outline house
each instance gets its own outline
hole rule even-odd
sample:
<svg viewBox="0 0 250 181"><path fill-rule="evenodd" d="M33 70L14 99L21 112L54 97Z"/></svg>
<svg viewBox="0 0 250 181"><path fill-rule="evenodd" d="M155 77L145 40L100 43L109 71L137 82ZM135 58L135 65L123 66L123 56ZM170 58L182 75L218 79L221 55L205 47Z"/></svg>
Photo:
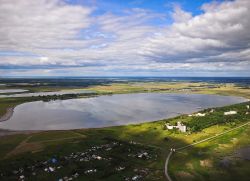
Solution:
<svg viewBox="0 0 250 181"><path fill-rule="evenodd" d="M229 112L224 112L224 115L233 115L237 114L237 111L227 111Z"/></svg>
<svg viewBox="0 0 250 181"><path fill-rule="evenodd" d="M175 126L172 126L168 123L165 125L168 130L172 130Z"/></svg>
<svg viewBox="0 0 250 181"><path fill-rule="evenodd" d="M207 114L205 113L198 113L194 115L197 117L203 117Z"/></svg>
<svg viewBox="0 0 250 181"><path fill-rule="evenodd" d="M181 123L182 122L177 122L177 126L173 126L168 123L165 125L168 130L171 130L175 128L182 132L186 132L186 126Z"/></svg>

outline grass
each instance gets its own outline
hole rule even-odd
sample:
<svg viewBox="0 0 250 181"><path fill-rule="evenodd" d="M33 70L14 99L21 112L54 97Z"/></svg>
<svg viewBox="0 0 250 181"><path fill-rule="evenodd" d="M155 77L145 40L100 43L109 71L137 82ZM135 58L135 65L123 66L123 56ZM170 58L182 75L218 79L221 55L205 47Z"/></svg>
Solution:
<svg viewBox="0 0 250 181"><path fill-rule="evenodd" d="M49 141L50 139L53 140L67 139L72 138L78 137L80 136L72 131L55 131L51 132L49 131L47 132L36 133L27 141L30 142L36 142ZM83 135L82 135L83 137L85 136Z"/></svg>
<svg viewBox="0 0 250 181"><path fill-rule="evenodd" d="M170 172L174 180L185 180L189 177L195 180L225 180L232 181L236 179L234 178L239 178L244 181L249 180L249 173L247 169L250 165L249 161L243 160L245 159L240 159L235 156L235 151L242 147L249 146L250 142L249 138L250 134L250 127L245 127L227 134L218 139L203 143L191 149L183 150L179 153L175 154L170 162ZM223 166L222 163L223 159L227 159L225 158L230 158L230 164L227 166ZM182 175L183 176L178 175L179 172L186 173Z"/></svg>
<svg viewBox="0 0 250 181"><path fill-rule="evenodd" d="M29 136L22 134L18 134L20 135L14 135L1 137L0 142L1 147L0 148L0 158L4 158L4 156L8 154L11 151L19 144L25 139Z"/></svg>
<svg viewBox="0 0 250 181"><path fill-rule="evenodd" d="M99 93L110 93L117 94L122 93L145 92L156 92L177 93L190 93L207 94L230 95L239 96L243 97L250 98L250 94L249 89L233 84L224 83L226 84L205 83L183 82L144 82L146 83L139 82L135 82L131 83L114 83L106 85L91 86L86 89L91 90L98 92Z"/></svg>

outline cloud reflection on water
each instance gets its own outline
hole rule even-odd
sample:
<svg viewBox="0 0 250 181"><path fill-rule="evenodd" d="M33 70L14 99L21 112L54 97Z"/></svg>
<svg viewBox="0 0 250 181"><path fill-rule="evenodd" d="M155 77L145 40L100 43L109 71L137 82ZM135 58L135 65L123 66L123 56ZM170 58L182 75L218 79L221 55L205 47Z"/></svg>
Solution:
<svg viewBox="0 0 250 181"><path fill-rule="evenodd" d="M8 121L0 123L0 128L16 130L44 130L67 129L86 128L101 127L119 125L124 125L132 123L137 123L156 120L173 117L179 114L185 114L197 111L200 108L205 109L203 108L215 107L238 103L245 101L244 98L224 96L212 95L188 94L172 94L150 93L141 93L137 94L129 94L106 96L102 96L91 98L64 100L59 100L48 102L36 101L38 102L25 103L16 107L13 116Z"/></svg>

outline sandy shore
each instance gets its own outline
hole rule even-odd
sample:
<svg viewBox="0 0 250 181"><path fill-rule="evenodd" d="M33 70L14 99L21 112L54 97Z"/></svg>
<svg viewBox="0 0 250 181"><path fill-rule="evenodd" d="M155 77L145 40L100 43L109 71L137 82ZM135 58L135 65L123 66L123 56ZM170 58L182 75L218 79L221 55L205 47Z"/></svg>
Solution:
<svg viewBox="0 0 250 181"><path fill-rule="evenodd" d="M0 122L3 122L8 120L9 119L10 119L14 112L14 107L10 107L12 108L7 108L7 110L5 114L1 117L0 118ZM19 131L13 131L0 129L0 137L3 136L15 134L19 133Z"/></svg>
<svg viewBox="0 0 250 181"><path fill-rule="evenodd" d="M10 107L12 108L7 108L7 110L5 114L1 117L0 118L0 122L6 121L11 118L14 112L14 107Z"/></svg>

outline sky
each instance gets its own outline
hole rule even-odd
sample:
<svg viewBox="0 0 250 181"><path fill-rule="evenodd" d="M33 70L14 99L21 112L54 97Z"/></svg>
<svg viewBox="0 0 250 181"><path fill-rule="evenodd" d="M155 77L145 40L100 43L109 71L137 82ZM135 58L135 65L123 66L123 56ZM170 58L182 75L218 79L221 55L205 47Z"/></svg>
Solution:
<svg viewBox="0 0 250 181"><path fill-rule="evenodd" d="M15 76L155 76L186 77L204 76L209 77L232 76L250 76L250 0L0 0L0 77Z"/></svg>

